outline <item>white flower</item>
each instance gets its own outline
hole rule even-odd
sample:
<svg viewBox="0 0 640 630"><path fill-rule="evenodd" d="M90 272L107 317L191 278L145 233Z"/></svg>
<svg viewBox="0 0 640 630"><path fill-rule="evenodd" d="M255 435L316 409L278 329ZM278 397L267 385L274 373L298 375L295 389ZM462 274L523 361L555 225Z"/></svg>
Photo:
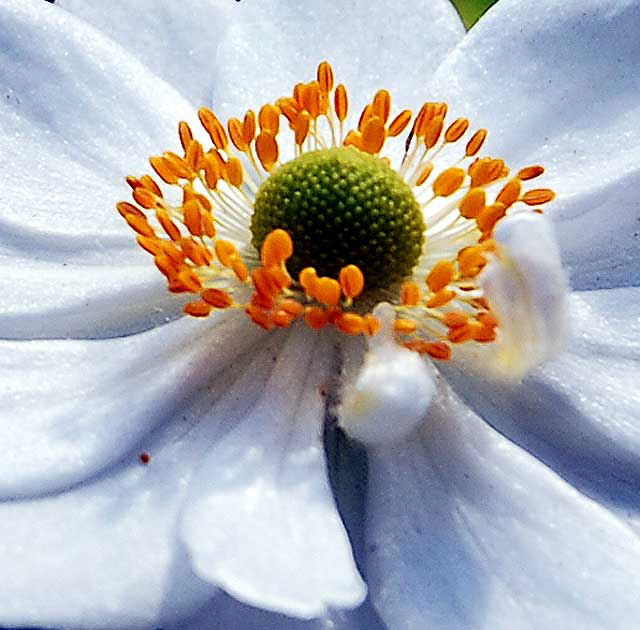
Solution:
<svg viewBox="0 0 640 630"><path fill-rule="evenodd" d="M349 628L633 628L638 612L639 436L637 426L638 335L637 208L633 195L637 173L638 4L609 0L501 3L438 65L462 33L446 1L388 6L362 2L306 8L284 2L236 3L111 2L106 10L72 0L53 6L6 0L0 8L5 106L0 116L5 170L0 237L4 267L0 321L3 403L0 524L0 624L56 627ZM397 105L417 108L425 98L446 102L458 114L491 131L485 149L515 165L546 164L546 183L562 194L549 208L575 293L568 306L570 335L566 352L518 384L493 377L497 343L507 342L506 366L530 366L550 356L562 325L562 279L553 255L530 256L520 227L500 230L483 289L500 298L507 283L533 304L526 322L479 353L472 349L438 365L439 373L409 367L416 382L433 383L434 396L403 407L410 428L428 406L427 417L413 433L370 446L366 528L358 511L354 460L334 471L334 482L371 597L352 614L334 610L358 605L366 593L328 483L321 437L326 405L319 388L335 389L334 340L300 326L266 334L236 311L202 320L175 318L184 304L166 292L156 271L112 209L122 174L148 170L144 159L174 145L175 126L211 98L224 117L283 94L324 56L333 59L351 93L365 101L383 84L391 88ZM350 394L376 384L360 368L360 338L345 347L345 406ZM321 617L317 624L251 609L220 593L220 587L243 602L302 618ZM536 350L514 355L519 334ZM92 22L123 45L118 45L66 11ZM390 339L372 337L372 354L380 350ZM498 316L512 322L506 300Z"/></svg>

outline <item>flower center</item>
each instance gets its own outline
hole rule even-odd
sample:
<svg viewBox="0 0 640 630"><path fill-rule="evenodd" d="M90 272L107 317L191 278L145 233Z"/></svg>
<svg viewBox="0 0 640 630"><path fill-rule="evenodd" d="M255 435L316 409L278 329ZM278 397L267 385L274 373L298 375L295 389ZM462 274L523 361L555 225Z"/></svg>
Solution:
<svg viewBox="0 0 640 630"><path fill-rule="evenodd" d="M251 224L254 246L259 251L268 234L279 227L290 234L295 244L294 252L287 264L289 271L296 275L305 267L314 267L319 274L336 277L345 265L354 264L363 272L368 289L387 287L409 275L421 256L425 226L419 204L406 182L382 159L351 147L341 147L308 152L278 168L263 183L256 197Z"/></svg>

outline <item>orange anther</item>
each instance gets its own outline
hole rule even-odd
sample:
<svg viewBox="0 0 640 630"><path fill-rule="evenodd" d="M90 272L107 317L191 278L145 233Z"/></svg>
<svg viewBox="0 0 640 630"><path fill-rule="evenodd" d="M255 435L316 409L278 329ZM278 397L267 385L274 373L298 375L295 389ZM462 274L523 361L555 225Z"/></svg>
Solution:
<svg viewBox="0 0 640 630"><path fill-rule="evenodd" d="M178 273L178 278L190 292L197 293L202 289L202 281L194 271L187 267L183 267Z"/></svg>
<svg viewBox="0 0 640 630"><path fill-rule="evenodd" d="M233 300L231 296L228 292L218 289L210 288L202 291L201 294L202 299L207 303L217 308L225 309L229 307L233 304Z"/></svg>
<svg viewBox="0 0 640 630"><path fill-rule="evenodd" d="M386 89L381 89L375 95L372 104L374 115L382 119L383 123L387 122L390 114L391 104L391 98L390 94Z"/></svg>
<svg viewBox="0 0 640 630"><path fill-rule="evenodd" d="M458 312L449 312L444 315L443 320L444 325L450 328L456 328L467 325L469 321L469 318L466 314Z"/></svg>
<svg viewBox="0 0 640 630"><path fill-rule="evenodd" d="M258 268L252 272L251 276L253 284L258 294L268 298L275 298L281 291L281 287L279 287L273 276L269 274L267 269L263 268Z"/></svg>
<svg viewBox="0 0 640 630"><path fill-rule="evenodd" d="M348 312L350 313L341 313L338 317L336 323L336 327L343 333L351 335L358 335L364 333L367 327L364 318L358 314Z"/></svg>
<svg viewBox="0 0 640 630"><path fill-rule="evenodd" d="M462 185L466 176L465 170L455 167L447 169L438 175L433 184L433 190L435 195L441 197L446 197L456 192Z"/></svg>
<svg viewBox="0 0 640 630"><path fill-rule="evenodd" d="M313 81L308 84L305 84L301 89L301 94L302 104L312 118L313 119L317 118L321 112L321 91L318 81Z"/></svg>
<svg viewBox="0 0 640 630"><path fill-rule="evenodd" d="M149 224L145 216L140 216L128 213L130 214L124 215L125 220L132 229L139 234L143 236L151 237L155 237L155 233L153 229Z"/></svg>
<svg viewBox="0 0 640 630"><path fill-rule="evenodd" d="M425 342L425 349L426 353L433 358L441 360L449 360L451 357L451 349L449 345L443 342Z"/></svg>
<svg viewBox="0 0 640 630"><path fill-rule="evenodd" d="M408 306L415 306L419 304L420 300L420 289L417 283L411 282L404 282L401 287L400 298L401 304Z"/></svg>
<svg viewBox="0 0 640 630"><path fill-rule="evenodd" d="M215 190L222 173L219 160L216 156L216 154L208 153L204 157L204 161L205 179L207 186L211 189Z"/></svg>
<svg viewBox="0 0 640 630"><path fill-rule="evenodd" d="M341 287L337 280L327 277L320 277L315 284L313 295L319 302L328 306L335 306L339 303L341 295Z"/></svg>
<svg viewBox="0 0 640 630"><path fill-rule="evenodd" d="M265 171L270 172L277 162L279 154L279 150L277 142L274 136L267 131L263 131L257 136L255 145L258 157Z"/></svg>
<svg viewBox="0 0 640 630"><path fill-rule="evenodd" d="M527 191L523 196L522 201L526 204L532 206L546 203L554 199L555 194L552 190L548 189L535 189Z"/></svg>
<svg viewBox="0 0 640 630"><path fill-rule="evenodd" d="M497 221L504 217L507 209L504 204L500 202L495 203L486 207L481 211L476 220L479 229L484 233L491 232Z"/></svg>
<svg viewBox="0 0 640 630"><path fill-rule="evenodd" d="M388 137L395 137L404 131L407 126L411 120L412 114L411 110L404 110L399 114L398 114L390 124L387 133Z"/></svg>
<svg viewBox="0 0 640 630"><path fill-rule="evenodd" d="M243 121L242 126L242 130L244 142L248 145L252 142L255 136L256 128L256 124L255 115L252 110L248 110L245 115Z"/></svg>
<svg viewBox="0 0 640 630"><path fill-rule="evenodd" d="M286 117L289 122L291 126L293 126L300 112L300 108L296 100L292 98L280 98L276 103L282 114Z"/></svg>
<svg viewBox="0 0 640 630"><path fill-rule="evenodd" d="M243 128L243 123L237 118L230 118L228 121L227 126L230 138L233 144L238 150L243 152L247 150L249 145L244 139Z"/></svg>
<svg viewBox="0 0 640 630"><path fill-rule="evenodd" d="M469 121L465 118L458 118L448 127L445 133L445 141L449 143L455 142L461 138L467 130L469 126Z"/></svg>
<svg viewBox="0 0 640 630"><path fill-rule="evenodd" d="M310 123L311 119L307 112L301 112L297 118L294 126L295 138L295 144L300 147L306 139L308 135L310 127Z"/></svg>
<svg viewBox="0 0 640 630"><path fill-rule="evenodd" d="M436 114L436 103L426 102L422 106L418 113L414 122L414 133L417 138L423 138L425 135L427 127Z"/></svg>
<svg viewBox="0 0 640 630"><path fill-rule="evenodd" d="M383 120L377 116L373 116L366 122L362 131L362 150L371 154L377 154L382 148L386 138L386 134Z"/></svg>
<svg viewBox="0 0 640 630"><path fill-rule="evenodd" d="M456 294L452 289L444 288L437 292L425 303L428 308L437 308L446 304L455 298Z"/></svg>
<svg viewBox="0 0 640 630"><path fill-rule="evenodd" d="M399 333L409 334L415 332L417 325L415 321L401 318L397 318L394 323L394 330Z"/></svg>
<svg viewBox="0 0 640 630"><path fill-rule="evenodd" d="M214 145L217 149L226 150L228 145L228 139L224 128L219 120L211 110L205 107L201 107L198 112L198 115L201 123L209 135Z"/></svg>
<svg viewBox="0 0 640 630"><path fill-rule="evenodd" d="M185 179L193 179L193 172L186 160L180 156L173 152L165 152L163 155L164 161L166 165L177 177Z"/></svg>
<svg viewBox="0 0 640 630"><path fill-rule="evenodd" d="M292 298L285 298L279 301L280 308L288 313L294 317L298 317L304 311L304 307L301 303L296 300Z"/></svg>
<svg viewBox="0 0 640 630"><path fill-rule="evenodd" d="M424 140L426 148L429 149L433 148L437 143L442 132L444 120L444 116L440 115L436 115L427 125L425 131Z"/></svg>
<svg viewBox="0 0 640 630"><path fill-rule="evenodd" d="M141 186L134 189L132 195L135 201L144 208L148 209L157 206L158 199L156 195L147 189Z"/></svg>
<svg viewBox="0 0 640 630"><path fill-rule="evenodd" d="M294 318L286 311L282 309L278 309L272 316L272 321L274 325L280 328L285 328L289 326L292 322Z"/></svg>
<svg viewBox="0 0 640 630"><path fill-rule="evenodd" d="M467 324L457 327L453 327L448 331L447 336L448 340L454 343L463 343L469 341L473 339L475 330L472 325Z"/></svg>
<svg viewBox="0 0 640 630"><path fill-rule="evenodd" d="M185 155L185 159L190 168L194 172L199 172L203 167L204 152L201 143L195 140L192 140L187 149Z"/></svg>
<svg viewBox="0 0 640 630"><path fill-rule="evenodd" d="M237 157L232 157L228 160L226 172L226 181L232 186L237 188L242 185L244 178L244 174L241 161Z"/></svg>
<svg viewBox="0 0 640 630"><path fill-rule="evenodd" d="M199 204L197 200L193 199L184 204L182 208L185 225L191 234L195 236L203 236L204 232L202 218L202 212Z"/></svg>
<svg viewBox="0 0 640 630"><path fill-rule="evenodd" d="M339 273L339 282L343 293L347 298L352 299L361 294L364 288L364 276L360 269L355 265L351 264L342 268Z"/></svg>
<svg viewBox="0 0 640 630"><path fill-rule="evenodd" d="M432 172L434 167L433 163L429 162L424 167L416 181L416 186L420 186L425 183L427 179L428 179Z"/></svg>
<svg viewBox="0 0 640 630"><path fill-rule="evenodd" d="M306 309L305 316L305 320L308 325L313 329L318 329L322 328L327 325L329 320L328 315L322 308L318 307L310 307Z"/></svg>
<svg viewBox="0 0 640 630"><path fill-rule="evenodd" d="M487 130L483 129L476 131L466 145L466 149L465 153L467 157L475 156L479 152L485 141L487 134Z"/></svg>
<svg viewBox="0 0 640 630"><path fill-rule="evenodd" d="M116 204L117 209L121 216L126 219L127 215L136 216L140 218L146 219L146 216L140 209L128 202L123 201Z"/></svg>
<svg viewBox="0 0 640 630"><path fill-rule="evenodd" d="M325 95L329 93L333 87L334 79L333 69L329 63L324 61L319 64L317 71L317 78L320 88Z"/></svg>
<svg viewBox="0 0 640 630"><path fill-rule="evenodd" d="M181 234L179 229L169 216L169 214L164 210L158 209L156 212L156 217L158 221L162 227L169 238L174 241L177 241L181 239Z"/></svg>
<svg viewBox="0 0 640 630"><path fill-rule="evenodd" d="M341 122L345 120L348 112L348 94L346 89L343 84L339 84L336 89L334 95L334 106L336 114L338 118Z"/></svg>
<svg viewBox="0 0 640 630"><path fill-rule="evenodd" d="M318 280L318 276L316 270L311 267L306 267L300 271L299 276L299 283L303 288L308 295L313 295Z"/></svg>
<svg viewBox="0 0 640 630"><path fill-rule="evenodd" d="M426 283L432 292L437 292L444 288L453 280L455 271L454 265L450 262L445 260L442 260L437 262L427 277Z"/></svg>
<svg viewBox="0 0 640 630"><path fill-rule="evenodd" d="M360 116L358 124L358 129L361 133L368 121L375 116L372 104L367 104L363 109Z"/></svg>
<svg viewBox="0 0 640 630"><path fill-rule="evenodd" d="M138 235L136 238L138 244L146 251L154 256L160 254L163 250L160 242L157 238Z"/></svg>
<svg viewBox="0 0 640 630"><path fill-rule="evenodd" d="M366 328L365 333L371 336L375 335L380 330L381 326L379 319L371 314L367 314L364 316L364 320Z"/></svg>
<svg viewBox="0 0 640 630"><path fill-rule="evenodd" d="M347 134L343 142L344 146L353 146L363 151L363 143L362 136L359 132L354 130L350 130Z"/></svg>
<svg viewBox="0 0 640 630"><path fill-rule="evenodd" d="M466 277L473 277L477 275L487 262L485 257L483 248L480 246L473 246L471 247L467 247L461 250L458 255L458 266L461 276Z"/></svg>
<svg viewBox="0 0 640 630"><path fill-rule="evenodd" d="M179 135L182 147L185 152L193 139L193 134L190 127L187 122L181 121L178 127Z"/></svg>
<svg viewBox="0 0 640 630"><path fill-rule="evenodd" d="M207 266L211 261L211 256L207 249L200 245L193 239L190 237L181 240L181 246L183 254L193 262L196 266Z"/></svg>
<svg viewBox="0 0 640 630"><path fill-rule="evenodd" d="M287 260L293 253L293 244L290 236L284 229L275 229L266 236L261 248L261 259L264 266L267 267L279 265Z"/></svg>
<svg viewBox="0 0 640 630"><path fill-rule="evenodd" d="M246 266L242 260L238 258L231 261L231 268L239 281L244 282L249 278L248 270Z"/></svg>
<svg viewBox="0 0 640 630"><path fill-rule="evenodd" d="M260 307L254 304L250 304L245 308L245 312L251 317L252 321L258 325L266 330L270 329L272 325L271 317Z"/></svg>
<svg viewBox="0 0 640 630"><path fill-rule="evenodd" d="M163 252L178 266L182 266L185 260L185 256L182 250L172 241L160 240L159 243Z"/></svg>
<svg viewBox="0 0 640 630"><path fill-rule="evenodd" d="M502 203L507 208L517 201L520 195L521 189L521 183L519 179L515 178L506 183L496 198L496 201Z"/></svg>
<svg viewBox="0 0 640 630"><path fill-rule="evenodd" d="M544 171L544 167L537 165L533 165L522 169L518 172L517 176L520 180L525 181L533 179L541 175Z"/></svg>
<svg viewBox="0 0 640 630"><path fill-rule="evenodd" d="M481 188L472 188L460 202L459 209L461 216L468 219L473 219L477 217L485 206L486 202L486 192Z"/></svg>
<svg viewBox="0 0 640 630"><path fill-rule="evenodd" d="M504 176L505 165L503 160L499 159L485 158L476 160L469 168L468 171L472 179L471 184L472 187L484 186Z"/></svg>
<svg viewBox="0 0 640 630"><path fill-rule="evenodd" d="M157 184L153 179L153 178L148 175L143 175L140 179L140 185L159 197L163 196L160 188Z"/></svg>
<svg viewBox="0 0 640 630"><path fill-rule="evenodd" d="M215 252L218 259L224 267L231 267L233 261L237 259L239 256L237 249L233 244L226 240L218 239L215 243Z"/></svg>
<svg viewBox="0 0 640 630"><path fill-rule="evenodd" d="M196 317L206 317L210 314L212 310L212 306L206 302L198 300L199 301L190 302L186 304L183 308L183 312L188 315Z"/></svg>
<svg viewBox="0 0 640 630"><path fill-rule="evenodd" d="M175 264L166 254L162 253L154 256L154 262L159 270L164 275L170 280L177 274L177 269Z"/></svg>
<svg viewBox="0 0 640 630"><path fill-rule="evenodd" d="M280 112L279 108L271 104L266 104L259 111L258 119L261 130L269 132L273 136L277 136L279 129L279 120Z"/></svg>
<svg viewBox="0 0 640 630"><path fill-rule="evenodd" d="M211 213L207 210L201 208L201 214L202 228L204 235L210 238L214 237L216 233L215 227Z"/></svg>

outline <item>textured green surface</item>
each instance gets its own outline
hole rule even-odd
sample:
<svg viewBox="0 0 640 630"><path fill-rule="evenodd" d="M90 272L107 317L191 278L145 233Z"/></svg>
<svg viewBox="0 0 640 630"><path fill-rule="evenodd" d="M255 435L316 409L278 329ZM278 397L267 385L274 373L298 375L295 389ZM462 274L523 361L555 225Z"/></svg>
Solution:
<svg viewBox="0 0 640 630"><path fill-rule="evenodd" d="M287 264L290 272L296 274L304 267L313 266L320 275L336 277L341 268L349 264L356 264L363 271L367 288L383 288L411 273L422 251L424 225L421 210L411 190L401 177L381 159L352 148L342 147L311 152L283 165L267 179L258 192L251 223L254 245L258 251L268 232L280 227L290 234L294 243L294 254Z"/></svg>
<svg viewBox="0 0 640 630"><path fill-rule="evenodd" d="M496 2L496 0L452 0L452 2L460 14L466 27L470 28L488 8Z"/></svg>

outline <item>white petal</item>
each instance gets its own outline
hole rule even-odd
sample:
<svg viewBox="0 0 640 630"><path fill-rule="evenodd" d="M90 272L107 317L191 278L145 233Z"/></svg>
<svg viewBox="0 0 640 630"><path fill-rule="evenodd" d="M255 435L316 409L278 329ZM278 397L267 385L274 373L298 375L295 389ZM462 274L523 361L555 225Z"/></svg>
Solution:
<svg viewBox="0 0 640 630"><path fill-rule="evenodd" d="M187 553L176 536L177 518L190 483L203 457L253 406L261 396L282 345L278 335L265 336L250 354L234 359L232 348L203 338L211 364L224 355L232 363L183 401L173 419L143 436L104 473L61 494L34 499L7 501L0 505L0 577L4 586L0 593L0 625L32 625L46 627L123 629L143 627L183 628L217 589L194 575ZM151 460L145 467L138 457L141 452L150 453ZM239 338L248 333L227 328L226 335ZM195 361L194 370L209 372Z"/></svg>
<svg viewBox="0 0 640 630"><path fill-rule="evenodd" d="M191 113L191 108L180 96L119 47L79 19L45 3L8 0L0 8L0 32L5 50L0 75L6 93L0 117L0 152L7 157L4 162L3 195L0 204L0 252L3 268L11 270L3 275L2 293L11 297L2 303L9 318L0 319L0 331L4 337L71 335L105 336L104 328L124 334L158 323L152 307L166 307L167 296L149 259L135 244L135 236L115 210L115 203L131 193L123 180L125 175L149 170L146 156L177 145L177 120ZM115 303L139 290L137 298L146 308L133 308L124 317L116 312ZM40 327L22 321L13 329L10 318L33 317L34 307L42 301ZM77 320L103 307L104 314L93 328ZM60 312L73 313L66 327L60 322ZM107 265L111 273L92 273L98 264ZM83 310L78 306L78 296L89 306ZM104 322L110 310L116 320Z"/></svg>
<svg viewBox="0 0 640 630"><path fill-rule="evenodd" d="M169 0L113 0L108 3L88 3L82 0L57 0L56 5L85 20L120 44L195 105L209 104L216 71L213 61L225 22L220 4L209 0L184 0L179 3Z"/></svg>
<svg viewBox="0 0 640 630"><path fill-rule="evenodd" d="M490 365L509 378L520 379L531 369L560 352L564 344L565 330L567 285L552 227L543 215L524 213L502 219L495 228L494 236L500 249L480 275L478 279L485 295L500 322L498 341L489 348L497 354ZM486 364L481 366L484 372L488 373Z"/></svg>
<svg viewBox="0 0 640 630"><path fill-rule="evenodd" d="M417 354L397 344L394 338L395 311L388 303L381 303L372 311L382 324L377 334L368 340L369 348L356 378L344 387L338 412L340 425L349 436L368 446L386 444L401 440L414 431L418 423L422 421L435 391L431 367Z"/></svg>
<svg viewBox="0 0 640 630"><path fill-rule="evenodd" d="M452 395L446 395L433 409L423 431L400 447L373 452L370 459L369 556L367 575L372 598L387 625L395 630L416 630L428 627L451 630L540 630L575 627L584 630L600 630L607 627L625 630L634 628L640 609L639 590L640 542L634 533L610 513L569 486L546 467L486 425Z"/></svg>
<svg viewBox="0 0 640 630"><path fill-rule="evenodd" d="M324 404L318 387L328 378L331 361L331 343L326 337L314 342L311 331L298 329L291 332L263 394L253 405L243 422L209 453L192 486L192 493L184 512L181 533L190 552L196 573L223 588L239 600L263 608L304 618L324 615L328 606L355 607L363 601L366 591L355 566L346 534L334 504L327 478L322 439Z"/></svg>
<svg viewBox="0 0 640 630"><path fill-rule="evenodd" d="M545 182L564 196L616 179L626 172L637 171L640 145L635 131L640 124L640 108L637 101L640 79L636 69L640 61L637 33L640 26L640 11L635 0L541 0L534 5L517 0L501 0L470 32L460 45L439 68L431 86L433 98L449 101L454 115L470 116L474 125L488 128L490 133L485 149L490 154L505 157L516 168L531 162L546 165L548 172Z"/></svg>
<svg viewBox="0 0 640 630"><path fill-rule="evenodd" d="M640 170L610 183L596 186L585 192L559 202L552 212L559 242L562 246L563 265L567 268L572 288L583 290L633 285L640 286L640 265L636 264L640 257L640 202L637 191L640 187Z"/></svg>
<svg viewBox="0 0 640 630"><path fill-rule="evenodd" d="M569 321L571 334L564 354L531 374L520 386L496 386L447 369L447 374L459 393L493 426L558 472L581 491L620 510L640 526L640 427L637 422L640 403L637 384L640 380L640 322L637 306L640 301L640 288L621 289L574 294L570 302Z"/></svg>
<svg viewBox="0 0 640 630"><path fill-rule="evenodd" d="M296 82L314 80L317 64L325 59L334 65L337 82L345 83L356 105L362 107L382 86L391 89L398 108L412 107L428 97L418 89L444 56L464 35L462 24L451 4L444 0L432 0L427 4L414 0L390 5L383 1L358 0L348 3L302 3L289 0L262 0L258 2L229 3L228 15L231 25L225 34L218 52L217 62L219 73L214 92L214 105L227 115L237 116L249 107L254 108L279 97L291 94Z"/></svg>
<svg viewBox="0 0 640 630"><path fill-rule="evenodd" d="M0 380L3 384L1 399L2 421L0 425L0 494L5 497L39 495L70 485L99 473L120 460L152 429L179 416L181 406L262 335L244 316L235 316L222 323L185 318L141 335L101 341L0 341Z"/></svg>

